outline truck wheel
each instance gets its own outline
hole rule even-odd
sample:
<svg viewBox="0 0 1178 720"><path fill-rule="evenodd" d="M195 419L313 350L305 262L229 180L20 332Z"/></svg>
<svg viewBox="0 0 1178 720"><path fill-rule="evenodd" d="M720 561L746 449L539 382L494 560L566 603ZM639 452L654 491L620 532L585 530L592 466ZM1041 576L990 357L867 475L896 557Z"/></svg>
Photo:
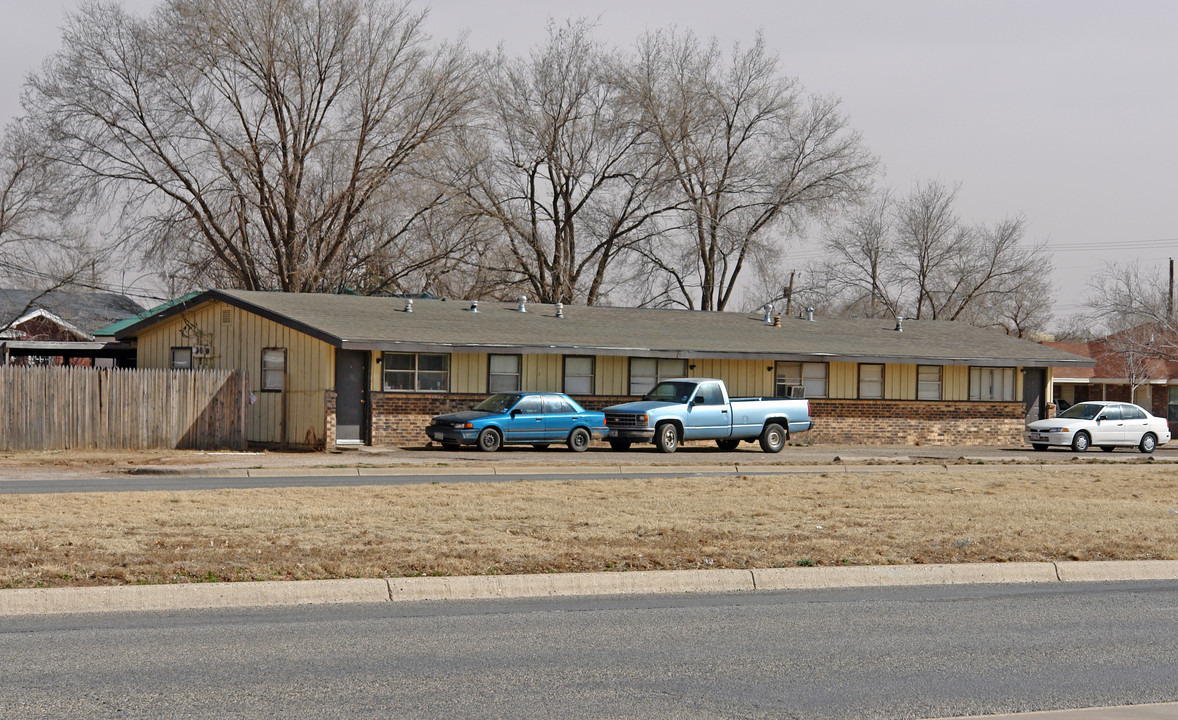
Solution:
<svg viewBox="0 0 1178 720"><path fill-rule="evenodd" d="M568 439L568 447L575 452L582 452L587 449L591 441L591 437L589 431L582 426L573 430Z"/></svg>
<svg viewBox="0 0 1178 720"><path fill-rule="evenodd" d="M489 452L493 452L499 449L502 443L502 439L498 431L492 428L486 428L478 435L477 442L478 448L482 451Z"/></svg>
<svg viewBox="0 0 1178 720"><path fill-rule="evenodd" d="M734 451L739 445L741 440L735 439L718 439L716 442L720 450L727 451Z"/></svg>
<svg viewBox="0 0 1178 720"><path fill-rule="evenodd" d="M774 423L770 423L765 426L759 439L759 443L763 451L769 453L778 453L783 449L786 443L787 435L785 430L780 424Z"/></svg>
<svg viewBox="0 0 1178 720"><path fill-rule="evenodd" d="M609 445L613 450L622 451L628 450L631 446L631 441L627 440L609 440Z"/></svg>
<svg viewBox="0 0 1178 720"><path fill-rule="evenodd" d="M657 447L662 453L674 453L679 445L679 433L677 427L671 423L664 423L657 426L654 439Z"/></svg>

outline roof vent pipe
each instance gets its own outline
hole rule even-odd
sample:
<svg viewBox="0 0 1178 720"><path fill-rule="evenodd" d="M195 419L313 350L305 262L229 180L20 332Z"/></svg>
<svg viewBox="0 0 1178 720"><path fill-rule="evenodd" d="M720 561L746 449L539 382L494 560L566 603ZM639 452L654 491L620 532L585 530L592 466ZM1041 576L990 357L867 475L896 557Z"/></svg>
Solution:
<svg viewBox="0 0 1178 720"><path fill-rule="evenodd" d="M772 323L772 311L773 309L771 304L766 304L763 306L764 316L763 321L768 324Z"/></svg>
<svg viewBox="0 0 1178 720"><path fill-rule="evenodd" d="M413 306L413 299L407 299L405 307L403 312L409 313L413 312L412 304Z"/></svg>
<svg viewBox="0 0 1178 720"><path fill-rule="evenodd" d="M518 298L518 306L517 310L520 312L527 312L526 307L527 295L519 295Z"/></svg>
<svg viewBox="0 0 1178 720"><path fill-rule="evenodd" d="M556 318L564 318L563 303L557 302L555 306L556 312Z"/></svg>
<svg viewBox="0 0 1178 720"><path fill-rule="evenodd" d="M772 325L775 327L782 327L781 319L781 315L774 315L772 319Z"/></svg>
<svg viewBox="0 0 1178 720"><path fill-rule="evenodd" d="M807 319L810 323L814 321L814 309L812 306L806 308Z"/></svg>
<svg viewBox="0 0 1178 720"><path fill-rule="evenodd" d="M469 312L475 313L479 313L478 306L478 300L473 300L470 307Z"/></svg>
<svg viewBox="0 0 1178 720"><path fill-rule="evenodd" d="M896 322L895 331L899 332L903 332L902 324L905 318L901 316L896 316Z"/></svg>

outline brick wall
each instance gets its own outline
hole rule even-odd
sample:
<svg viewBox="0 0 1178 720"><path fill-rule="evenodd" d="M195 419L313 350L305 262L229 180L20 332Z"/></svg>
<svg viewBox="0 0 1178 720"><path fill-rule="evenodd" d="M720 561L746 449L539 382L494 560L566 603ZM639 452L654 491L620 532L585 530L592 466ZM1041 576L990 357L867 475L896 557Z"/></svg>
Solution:
<svg viewBox="0 0 1178 720"><path fill-rule="evenodd" d="M810 404L816 427L803 437L808 442L825 444L852 443L871 445L973 445L1020 444L1025 423L1025 408L1021 402L879 401L811 399Z"/></svg>
<svg viewBox="0 0 1178 720"><path fill-rule="evenodd" d="M815 429L799 436L795 440L822 444L913 445L980 445L1021 443L1021 433L1024 426L1024 408L1021 402L956 402L835 400L811 399L811 411L816 423ZM487 396L471 394L433 394L372 392L370 397L373 416L370 423L372 445L421 446L428 442L424 432L432 416L469 409ZM635 400L625 396L573 397L587 409L600 410L607 406ZM334 443L334 396L328 420L329 446Z"/></svg>

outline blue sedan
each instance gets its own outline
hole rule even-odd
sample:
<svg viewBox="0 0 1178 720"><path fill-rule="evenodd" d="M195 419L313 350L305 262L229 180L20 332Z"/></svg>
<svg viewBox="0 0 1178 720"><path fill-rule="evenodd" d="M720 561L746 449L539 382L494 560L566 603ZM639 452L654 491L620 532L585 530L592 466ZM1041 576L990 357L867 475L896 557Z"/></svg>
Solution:
<svg viewBox="0 0 1178 720"><path fill-rule="evenodd" d="M492 452L507 444L530 444L541 449L553 443L565 443L575 452L585 451L593 438L604 439L609 432L602 412L587 411L566 395L553 393L504 393L491 396L468 411L435 416L425 431L430 439L441 443L444 448L455 449L462 445L477 445L481 451Z"/></svg>

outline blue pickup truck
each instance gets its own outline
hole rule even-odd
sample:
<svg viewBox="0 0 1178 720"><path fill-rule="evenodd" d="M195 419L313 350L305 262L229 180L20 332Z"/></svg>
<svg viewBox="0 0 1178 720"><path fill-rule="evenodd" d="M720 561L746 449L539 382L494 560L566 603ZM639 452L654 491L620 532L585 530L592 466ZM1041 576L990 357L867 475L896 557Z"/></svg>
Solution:
<svg viewBox="0 0 1178 720"><path fill-rule="evenodd" d="M779 453L793 434L811 429L813 425L807 399L730 398L722 380L708 378L681 378L661 381L639 401L604 408L605 422L610 431L607 439L614 450L626 450L635 442L651 442L662 452L673 453L683 440L715 440L721 450L735 450L741 441L758 441L764 452Z"/></svg>

